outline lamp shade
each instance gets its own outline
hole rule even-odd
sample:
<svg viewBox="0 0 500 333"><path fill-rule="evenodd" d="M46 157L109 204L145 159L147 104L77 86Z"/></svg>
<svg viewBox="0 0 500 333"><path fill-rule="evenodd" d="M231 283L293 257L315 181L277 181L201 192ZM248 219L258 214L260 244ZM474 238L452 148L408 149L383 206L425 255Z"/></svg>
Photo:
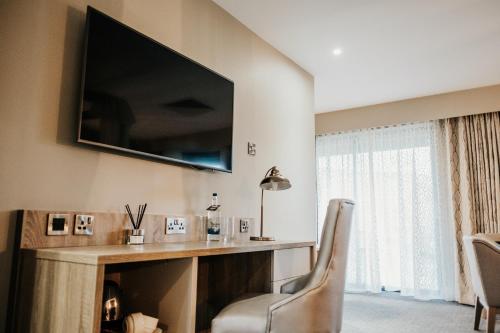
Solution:
<svg viewBox="0 0 500 333"><path fill-rule="evenodd" d="M265 190L271 190L276 191L289 189L291 186L291 184L289 180L280 174L279 170L275 167L273 167L270 172L270 174L263 179L260 184L260 187Z"/></svg>

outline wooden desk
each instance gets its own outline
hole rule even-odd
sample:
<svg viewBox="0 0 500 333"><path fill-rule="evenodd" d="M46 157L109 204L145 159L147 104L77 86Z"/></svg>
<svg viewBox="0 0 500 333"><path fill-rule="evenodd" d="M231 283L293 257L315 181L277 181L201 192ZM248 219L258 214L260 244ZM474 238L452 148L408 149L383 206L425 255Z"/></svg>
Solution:
<svg viewBox="0 0 500 333"><path fill-rule="evenodd" d="M100 332L102 292L105 278L116 280L124 291L123 301L129 312L142 312L156 317L169 326L168 332L198 332L208 328L211 320L221 308L245 293L278 291L281 284L294 277L307 273L314 263L315 242L273 241L268 242L243 241L230 243L208 242L196 242L160 243L140 245L114 245L35 249L22 249L20 253L20 287L14 324L15 332Z"/></svg>

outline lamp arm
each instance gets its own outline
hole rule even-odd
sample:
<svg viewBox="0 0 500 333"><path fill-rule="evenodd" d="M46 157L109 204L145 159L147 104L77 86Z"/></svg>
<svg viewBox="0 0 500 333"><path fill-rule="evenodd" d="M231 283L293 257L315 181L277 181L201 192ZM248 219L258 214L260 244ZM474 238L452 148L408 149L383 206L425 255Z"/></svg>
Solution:
<svg viewBox="0 0 500 333"><path fill-rule="evenodd" d="M261 189L261 206L260 230L260 237L263 237L263 197L264 189ZM270 174L272 170L276 169L276 166L272 166L265 174L264 177L265 178Z"/></svg>
<svg viewBox="0 0 500 333"><path fill-rule="evenodd" d="M261 189L261 217L260 221L261 219L260 228L260 236L263 237L263 195L264 191L265 190Z"/></svg>

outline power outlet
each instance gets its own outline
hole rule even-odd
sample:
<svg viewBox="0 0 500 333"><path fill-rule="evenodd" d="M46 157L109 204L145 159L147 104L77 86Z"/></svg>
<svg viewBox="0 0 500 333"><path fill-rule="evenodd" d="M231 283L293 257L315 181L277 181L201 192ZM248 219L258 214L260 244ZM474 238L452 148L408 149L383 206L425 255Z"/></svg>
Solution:
<svg viewBox="0 0 500 333"><path fill-rule="evenodd" d="M166 220L166 234L184 234L186 233L185 224L185 218L179 217L167 217Z"/></svg>
<svg viewBox="0 0 500 333"><path fill-rule="evenodd" d="M249 220L247 219L240 219L240 233L247 233L249 229Z"/></svg>
<svg viewBox="0 0 500 333"><path fill-rule="evenodd" d="M94 216L90 215L76 215L75 219L74 230L74 234L77 235L82 235L89 236L93 235L94 221Z"/></svg>

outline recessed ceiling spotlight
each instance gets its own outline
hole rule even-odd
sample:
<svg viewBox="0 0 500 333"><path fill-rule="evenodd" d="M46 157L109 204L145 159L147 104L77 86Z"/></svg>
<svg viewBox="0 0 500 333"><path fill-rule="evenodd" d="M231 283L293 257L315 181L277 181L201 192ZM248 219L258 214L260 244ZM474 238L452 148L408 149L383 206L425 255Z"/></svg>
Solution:
<svg viewBox="0 0 500 333"><path fill-rule="evenodd" d="M335 48L336 49L333 49L332 53L334 54L332 55L338 56L342 54L343 52L342 48Z"/></svg>

